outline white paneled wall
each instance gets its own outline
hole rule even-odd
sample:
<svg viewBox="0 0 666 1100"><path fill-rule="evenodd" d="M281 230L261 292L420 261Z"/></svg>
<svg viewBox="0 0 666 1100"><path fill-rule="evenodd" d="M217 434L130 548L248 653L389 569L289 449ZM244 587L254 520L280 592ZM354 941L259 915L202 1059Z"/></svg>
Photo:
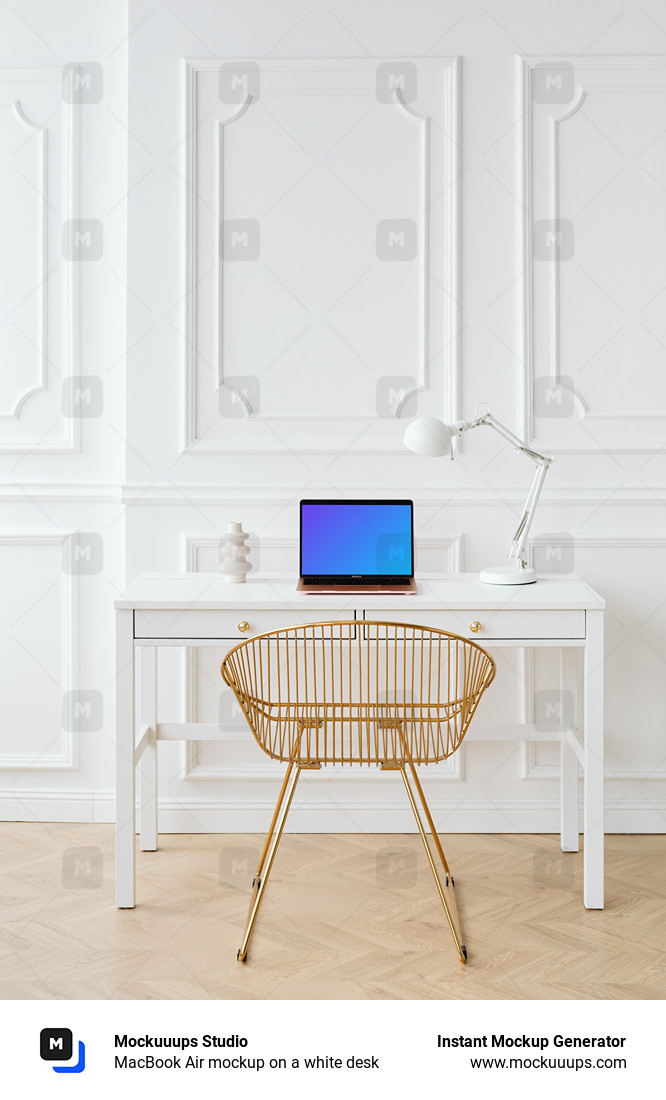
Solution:
<svg viewBox="0 0 666 1100"><path fill-rule="evenodd" d="M602 0L566 7L522 2L453 10L434 2L241 4L143 0L92 17L82 3L33 4L34 26L2 13L0 96L3 216L12 247L0 255L1 337L9 352L0 380L0 564L16 581L2 609L5 713L0 759L7 816L79 818L112 816L112 599L120 584L142 571L215 569L220 533L231 518L250 531L256 569L296 572L297 504L301 496L410 496L414 498L420 570L475 570L505 554L531 478L530 466L489 432L467 437L454 463L428 461L401 451L403 424L415 412L466 418L485 400L501 420L556 455L535 523L532 551L539 568L577 571L607 598L607 800L609 829L663 831L666 824L664 506L666 495L665 450L666 21L659 5L631 0L618 15ZM229 737L212 745L160 746L160 814L163 829L263 829L276 778L223 700L215 650L161 656L160 717L221 721ZM470 742L450 766L432 770L432 805L445 829L554 830L558 828L558 746ZM409 827L391 782L335 776L309 786L293 827L346 830ZM555 652L508 660L504 651L486 715L509 723L558 685ZM76 719L62 697L79 691Z"/></svg>
<svg viewBox="0 0 666 1100"><path fill-rule="evenodd" d="M94 10L80 0L0 7L0 334L0 701L0 813L11 820L113 820L113 595L123 583L124 525L118 491L124 462L124 392L127 156L126 152L127 16L120 5Z"/></svg>

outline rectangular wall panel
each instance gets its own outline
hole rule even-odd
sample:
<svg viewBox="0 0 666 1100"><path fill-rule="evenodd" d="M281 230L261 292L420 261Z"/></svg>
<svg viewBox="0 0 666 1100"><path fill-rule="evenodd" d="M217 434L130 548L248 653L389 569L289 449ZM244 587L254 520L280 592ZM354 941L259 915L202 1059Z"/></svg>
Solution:
<svg viewBox="0 0 666 1100"><path fill-rule="evenodd" d="M21 454L72 452L78 449L79 425L74 378L78 373L79 332L78 265L97 246L100 223L83 223L78 217L78 142L79 108L63 79L63 69L0 70L0 234L3 244L0 254L0 345L4 349L0 379L0 453Z"/></svg>
<svg viewBox="0 0 666 1100"><path fill-rule="evenodd" d="M459 75L456 61L210 61L185 62L186 126L186 224L184 450L196 452L274 451L396 450L401 444L400 414L411 415L420 397L449 420L458 416L458 158Z"/></svg>
<svg viewBox="0 0 666 1100"><path fill-rule="evenodd" d="M523 344L523 421L532 438L560 451L659 451L666 425L666 253L662 245L666 232L666 140L662 123L666 113L666 57L521 58L518 63L519 173L521 207L519 261L524 280L520 322Z"/></svg>
<svg viewBox="0 0 666 1100"><path fill-rule="evenodd" d="M58 533L0 533L0 571L5 580L0 608L0 666L2 670L2 743L0 747L0 769L22 772L73 769L78 766L77 732L85 722L90 702L78 690L78 615L76 574L68 567L73 535Z"/></svg>

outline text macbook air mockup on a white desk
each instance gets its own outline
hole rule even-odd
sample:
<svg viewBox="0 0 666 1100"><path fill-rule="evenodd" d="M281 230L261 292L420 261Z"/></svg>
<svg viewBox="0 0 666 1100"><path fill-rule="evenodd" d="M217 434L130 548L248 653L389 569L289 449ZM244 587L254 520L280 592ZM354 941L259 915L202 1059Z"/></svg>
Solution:
<svg viewBox="0 0 666 1100"><path fill-rule="evenodd" d="M252 577L242 586L225 584L219 573L146 574L138 578L115 603L117 620L116 676L117 698L116 858L118 907L135 906L135 767L141 768L141 849L157 849L157 740L219 739L221 731L216 723L158 723L156 719L156 649L161 646L215 646L230 648L245 637L298 623L340 619L382 619L437 627L473 639L493 650L504 647L558 647L560 651L560 686L574 682L582 686L582 700L571 727L552 730L547 736L561 741L560 830L563 851L578 851L578 764L584 773L584 903L587 908L603 908L603 812L604 744L603 736L604 600L576 575L540 577L537 584L504 587L480 583L477 574L451 574L419 578L419 592L407 600L361 593L309 595L295 591L293 576ZM528 721L506 727L491 725L472 732L474 740L544 740L544 731ZM135 725L135 682L138 695L138 729ZM582 677L577 674L577 658L582 651ZM135 681L134 662L137 652L141 658ZM524 717L531 718L527 704Z"/></svg>

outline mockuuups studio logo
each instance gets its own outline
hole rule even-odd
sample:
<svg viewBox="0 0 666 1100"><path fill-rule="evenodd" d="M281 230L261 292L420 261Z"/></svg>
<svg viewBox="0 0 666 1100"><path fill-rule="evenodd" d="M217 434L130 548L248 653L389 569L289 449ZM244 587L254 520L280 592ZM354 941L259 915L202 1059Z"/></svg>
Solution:
<svg viewBox="0 0 666 1100"><path fill-rule="evenodd" d="M570 377L561 376L557 381L548 376L534 377L533 390L533 403L535 416L546 418L567 418L573 416L575 411L574 398L575 391L573 381Z"/></svg>
<svg viewBox="0 0 666 1100"><path fill-rule="evenodd" d="M231 690L226 689L221 693L219 701L219 727L228 731L232 731L241 733L245 733L247 729L247 723L245 717L238 701Z"/></svg>
<svg viewBox="0 0 666 1100"><path fill-rule="evenodd" d="M417 255L417 229L416 222L412 219L384 219L377 222L376 235L376 254L378 259L382 261L410 261L415 259Z"/></svg>
<svg viewBox="0 0 666 1100"><path fill-rule="evenodd" d="M103 93L103 71L101 65L95 62L83 62L81 63L69 63L64 66L62 72L62 97L64 102L81 105L97 103L101 101Z"/></svg>
<svg viewBox="0 0 666 1100"><path fill-rule="evenodd" d="M219 411L221 416L225 418L246 418L257 415L260 411L260 385L258 377L249 375L244 376L225 376L219 390Z"/></svg>
<svg viewBox="0 0 666 1100"><path fill-rule="evenodd" d="M567 104L574 98L575 78L573 66L565 62L555 63L542 63L535 66L532 73L532 82L533 98L536 103L545 104Z"/></svg>
<svg viewBox="0 0 666 1100"><path fill-rule="evenodd" d="M383 62L378 65L376 72L376 97L378 102L382 104L394 104L399 97L406 104L412 104L417 99L417 67L411 62L405 61L403 62Z"/></svg>
<svg viewBox="0 0 666 1100"><path fill-rule="evenodd" d="M71 1030L67 1028L43 1028L40 1033L40 1058L48 1062L70 1063L73 1055L73 1035ZM85 1047L83 1042L78 1040L77 1061L72 1065L52 1065L53 1070L57 1073L81 1073L85 1068Z"/></svg>
<svg viewBox="0 0 666 1100"><path fill-rule="evenodd" d="M565 889L573 885L574 877L574 864L570 857L570 853L559 851L551 851L546 850L536 852L533 858L533 881L545 887Z"/></svg>
<svg viewBox="0 0 666 1100"><path fill-rule="evenodd" d="M555 736L562 730L572 729L574 722L574 698L571 690L538 690L534 696L534 710L535 728L541 732L552 732Z"/></svg>
<svg viewBox="0 0 666 1100"><path fill-rule="evenodd" d="M533 231L533 254L536 261L567 261L573 258L574 252L574 226L571 220L564 218L558 219L542 219L534 222Z"/></svg>
<svg viewBox="0 0 666 1100"><path fill-rule="evenodd" d="M248 61L226 62L220 67L219 74L218 95L221 103L243 105L250 95L255 102L260 98L260 67L254 62Z"/></svg>
<svg viewBox="0 0 666 1100"><path fill-rule="evenodd" d="M246 890L256 871L259 860L260 852L258 848L230 846L221 850L219 860L219 881L222 886L236 886Z"/></svg>
<svg viewBox="0 0 666 1100"><path fill-rule="evenodd" d="M61 722L63 729L69 732L99 732L103 726L103 695L96 689L77 689L63 693L62 700Z"/></svg>
<svg viewBox="0 0 666 1100"><path fill-rule="evenodd" d="M63 544L62 559L62 567L64 574L91 575L101 573L103 565L103 542L101 534L94 532L83 532L79 531L68 536Z"/></svg>
<svg viewBox="0 0 666 1100"><path fill-rule="evenodd" d="M62 883L65 888L74 890L81 889L96 889L101 887L103 882L103 853L97 846L90 847L78 847L65 849L62 858Z"/></svg>
<svg viewBox="0 0 666 1100"><path fill-rule="evenodd" d="M408 418L416 414L416 396L418 385L416 379L410 376L385 376L377 380L376 389L376 416L390 418L397 418L401 416Z"/></svg>
<svg viewBox="0 0 666 1100"><path fill-rule="evenodd" d="M386 847L378 850L376 858L376 881L378 886L383 889L410 888L416 885L418 870L416 853L408 847Z"/></svg>
<svg viewBox="0 0 666 1100"><path fill-rule="evenodd" d="M101 415L103 408L103 383L100 377L92 375L82 375L67 377L63 382L62 395L62 409L64 417L73 418L95 418Z"/></svg>
<svg viewBox="0 0 666 1100"><path fill-rule="evenodd" d="M244 262L258 260L260 253L260 223L255 219L227 219L222 221L220 228L220 257L226 262Z"/></svg>
<svg viewBox="0 0 666 1100"><path fill-rule="evenodd" d="M569 534L564 532L539 536L539 540L534 543L532 549L532 556L534 568L540 573L559 573L566 574L574 572L574 538Z"/></svg>
<svg viewBox="0 0 666 1100"><path fill-rule="evenodd" d="M401 532L393 534L387 532L379 535L376 541L376 570L379 574L388 575L411 575L411 535Z"/></svg>
<svg viewBox="0 0 666 1100"><path fill-rule="evenodd" d="M70 261L95 261L101 259L103 252L103 225L99 219L72 219L64 222L62 229L62 254L64 259Z"/></svg>

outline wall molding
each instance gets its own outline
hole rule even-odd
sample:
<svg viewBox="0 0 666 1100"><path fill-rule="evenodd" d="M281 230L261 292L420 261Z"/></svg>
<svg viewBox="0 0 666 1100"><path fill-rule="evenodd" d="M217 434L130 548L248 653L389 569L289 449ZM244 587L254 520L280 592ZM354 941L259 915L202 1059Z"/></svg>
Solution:
<svg viewBox="0 0 666 1100"><path fill-rule="evenodd" d="M79 109L76 103L64 101L62 95L63 68L38 69L0 69L0 90L9 85L9 98L19 103L22 116L31 127L22 104L24 89L39 83L53 85L62 122L62 146L63 164L59 173L51 172L48 166L48 128L42 129L44 161L42 175L44 190L42 206L44 211L43 263L47 265L48 247L46 210L61 211L61 222L78 219L80 163ZM59 265L63 278L62 334L58 341L63 347L63 371L54 371L59 385L65 378L79 374L80 318L79 286L80 282L79 262L60 260ZM80 422L78 417L62 416L61 395L57 393L57 408L63 424L63 433L56 436L48 431L29 437L0 437L0 454L72 454L80 452ZM48 387L48 367L51 363L46 341L51 328L48 324L48 274L46 266L42 289L43 309L39 338L35 342L42 352L42 375L38 385L25 390L15 411L17 418L33 396ZM53 179L62 184L64 194L57 202L47 193Z"/></svg>
<svg viewBox="0 0 666 1100"><path fill-rule="evenodd" d="M79 105L62 99L62 68L32 69L0 70L0 88L10 85L9 97L18 107L19 113L25 124L43 135L42 198L43 221L42 262L44 270L41 292L42 312L36 344L41 354L41 374L37 384L24 390L12 415L1 419L18 419L32 397L48 388L48 369L51 362L48 346L50 336L48 294L48 210L60 212L61 221L73 220L79 217L80 133ZM80 262L60 259L63 284L61 319L63 327L60 343L63 348L63 365L61 371L54 370L58 382L79 374L80 338ZM48 157L49 143L48 127L40 128L30 122L22 103L25 97L23 89L34 83L53 84L62 121L62 165L59 172L49 171ZM57 405L63 430L61 435L50 434L50 430L33 436L0 436L0 453L12 455L80 453L80 418L63 416L61 410L61 396L57 393ZM49 186L52 180L60 182L64 191L60 201L54 201L49 194Z"/></svg>
<svg viewBox="0 0 666 1100"><path fill-rule="evenodd" d="M120 485L93 483L68 483L53 480L53 482L26 482L20 481L4 482L0 481L0 503L22 503L26 504L46 502L59 503L98 503L103 504L120 503Z"/></svg>
<svg viewBox="0 0 666 1100"><path fill-rule="evenodd" d="M426 778L428 800L437 826L441 831L477 833L490 832L559 833L559 800L555 798L520 800L504 799L489 801L432 795ZM379 809L377 800L347 798L333 803L322 798L301 801L304 788L299 787L285 830L291 833L365 832L415 834L414 820L406 798L383 801ZM229 801L225 798L193 799L159 799L159 833L214 833L223 837L230 833L247 832L263 834L274 805L274 792L264 800L248 799ZM47 828L49 822L91 822L111 824L115 818L115 797L112 791L48 789L19 791L0 788L0 818L9 821L41 822ZM666 828L666 799L619 798L607 797L605 833L663 833ZM138 853L139 865L144 858L154 860L155 856Z"/></svg>
<svg viewBox="0 0 666 1100"><path fill-rule="evenodd" d="M444 552L447 556L444 566L440 571L444 573L463 572L464 536L460 535L450 536L418 537L417 555L420 547L428 553L437 553ZM182 567L185 572L197 572L197 554L200 549L217 549L224 535L189 534L182 532L181 537L181 557ZM275 536L266 538L262 536L260 545L268 550L292 553L294 562L297 562L298 538Z"/></svg>
<svg viewBox="0 0 666 1100"><path fill-rule="evenodd" d="M428 260L430 211L429 206L429 183L431 171L429 117L420 114L407 105L398 91L394 96L394 104L404 117L419 126L419 187L420 193L418 227L419 254L422 258L419 270L419 324L418 389L429 389L429 329L430 325ZM225 129L243 117L254 101L249 93L237 111L227 118L217 120L215 165L216 169L216 191L218 203L218 225L222 226L224 218L224 161ZM224 263L219 248L216 253L215 271L217 316L216 333L216 363L219 388L225 384L223 339L224 327ZM313 419L310 412L292 416L271 416L271 421L298 420L310 423ZM322 416L321 420L339 419ZM454 239L447 232L446 241ZM252 414L252 408L248 405L248 415ZM450 202L447 206L447 217L449 213ZM192 294L197 290L194 283Z"/></svg>
<svg viewBox="0 0 666 1100"><path fill-rule="evenodd" d="M162 505L167 506L236 505L284 507L297 504L303 493L302 481L291 486L282 482L237 488L212 484L159 482L124 484L119 489L121 503L135 507ZM606 506L663 506L666 501L666 487L625 486L620 490L603 487L583 486L559 487L546 485L541 494L540 507ZM494 493L481 486L437 490L430 486L418 486L413 484L403 490L420 506L429 507L524 507L526 489L500 485ZM352 492L359 498L379 498L382 494L376 485L363 487L355 483ZM329 497L333 495L330 484L321 486L309 485L307 490L314 496ZM337 495L347 495L342 488ZM274 454L285 455L282 450Z"/></svg>
<svg viewBox="0 0 666 1100"><path fill-rule="evenodd" d="M520 273L518 303L519 361L523 367L519 377L519 405L522 434L536 446L558 453L579 454L599 453L656 454L663 450L663 429L666 413L625 414L619 411L595 412L577 391L573 392L579 422L611 422L637 425L634 438L629 437L586 443L556 443L539 440L535 435L535 415L533 405L535 362L533 317L534 311L534 272L532 226L534 206L532 186L534 149L533 116L533 72L538 67L559 65L598 72L656 72L666 77L666 57L637 56L627 57L517 57L517 159L518 205L523 215L518 217L516 245L517 269ZM560 116L550 115L547 139L549 192L548 198L549 216L554 220L559 219L559 143L560 127L578 112L589 95L600 93L620 93L666 92L666 78L660 86L637 84L586 86L578 82L573 100ZM560 264L552 262L548 294L550 325L548 368L554 388L560 383ZM652 426L652 438L643 443L638 425Z"/></svg>
<svg viewBox="0 0 666 1100"><path fill-rule="evenodd" d="M224 219L224 164L225 130L241 119L254 101L252 96L248 94L244 102L237 111L225 119L216 119L217 124L215 128L216 140L215 166L216 172L216 194L218 203L217 218L218 226L222 226ZM224 331L224 263L219 246L215 256L215 273L216 287L215 300L217 312L215 330L216 345L215 356L218 389L224 385L223 335ZM194 299L194 307L196 310L197 290L196 281L187 289ZM188 240L192 239L192 244L195 251L194 261L196 266L196 236L190 238L188 233ZM196 116L189 119L189 126L196 127ZM196 329L192 329L191 338L195 341ZM198 169L195 162L192 170L197 174ZM196 403L196 378L195 376L194 394ZM196 425L192 423L193 432L196 433ZM196 225L189 227L196 232ZM196 175L194 191L196 195ZM195 408L191 411L195 417ZM191 439L194 443L195 433Z"/></svg>
<svg viewBox="0 0 666 1100"><path fill-rule="evenodd" d="M426 778L426 794L435 823L441 832L559 833L560 799L468 799L460 795L447 798L434 795ZM297 793L290 813L286 831L294 833L339 833L372 832L394 834L416 832L413 816L406 800L336 799L334 804L320 797L301 802ZM242 800L221 805L219 800L160 802L161 832L264 832L275 800L267 798L265 802ZM666 826L666 799L656 799L624 798L616 805L607 798L605 833L663 833ZM582 831L582 805L580 810Z"/></svg>
<svg viewBox="0 0 666 1100"><path fill-rule="evenodd" d="M39 823L46 829L50 823L62 822L83 823L115 823L115 792L59 787L55 789L19 789L12 787L0 788L0 820Z"/></svg>
<svg viewBox="0 0 666 1100"><path fill-rule="evenodd" d="M61 572L61 609L63 646L60 669L60 694L79 689L79 656L80 644L79 621L79 589L77 575ZM68 771L77 770L79 765L79 737L77 733L61 729L61 752L40 753L36 759L32 754L0 752L0 771L17 771L33 773L37 771ZM58 546L61 554L66 540L76 535L76 531L43 532L41 531L0 531L0 546Z"/></svg>
<svg viewBox="0 0 666 1100"><path fill-rule="evenodd" d="M198 74L218 72L223 59L184 59L184 200L183 217L184 261L182 285L184 339L183 343L181 453L222 454L238 452L238 442L199 437L197 431L198 294L197 241L198 148L200 136ZM405 59L425 72L441 72L444 85L444 113L436 129L445 142L445 177L442 188L444 211L445 270L448 283L442 304L447 326L443 357L443 416L446 421L460 419L461 364L460 333L460 172L461 70L460 59ZM242 447L244 454L283 454L286 446L296 454L338 454L342 451L372 455L402 453L399 440L377 441L356 438L360 423L370 426L378 422L377 416L313 416L308 414L301 417L281 415L250 418L259 422L293 424L294 429L282 448L247 431ZM429 119L407 105L398 90L394 95L395 106L406 117L418 124L420 132L419 155L420 188L418 230L420 245L419 288L419 389L429 387L430 351L430 316L429 237L431 160ZM376 60L351 59L281 60L257 58L263 74L355 74L359 79L354 93L375 96ZM216 290L215 351L216 363L211 365L220 386L223 382L223 265L218 248L214 266ZM218 119L216 156L218 223L222 219L224 129L246 115L253 105L250 94L228 119ZM304 88L294 79L294 87L267 88L262 84L261 98L286 96L351 95L346 87ZM317 423L354 425L352 436L331 438L317 432ZM311 429L306 440L301 426L305 421Z"/></svg>
<svg viewBox="0 0 666 1100"><path fill-rule="evenodd" d="M633 535L612 534L608 535L592 535L578 536L575 532L571 534L575 545L586 548L608 548L629 549L652 548L666 548L666 535L655 535L648 533L640 533ZM537 534L529 537L528 542L529 547L540 545L549 545L553 537L545 534Z"/></svg>
<svg viewBox="0 0 666 1100"><path fill-rule="evenodd" d="M13 407L7 412L0 412L0 420L17 419L25 402L32 396L45 390L47 383L48 339L47 277L48 235L47 130L30 121L18 98L9 103L0 105L7 108L20 128L27 132L37 140L37 171L36 178L32 185L37 197L37 219L39 238L38 244L37 283L39 290L39 314L37 338L35 345L38 362L37 378L33 384L28 383L14 398Z"/></svg>

